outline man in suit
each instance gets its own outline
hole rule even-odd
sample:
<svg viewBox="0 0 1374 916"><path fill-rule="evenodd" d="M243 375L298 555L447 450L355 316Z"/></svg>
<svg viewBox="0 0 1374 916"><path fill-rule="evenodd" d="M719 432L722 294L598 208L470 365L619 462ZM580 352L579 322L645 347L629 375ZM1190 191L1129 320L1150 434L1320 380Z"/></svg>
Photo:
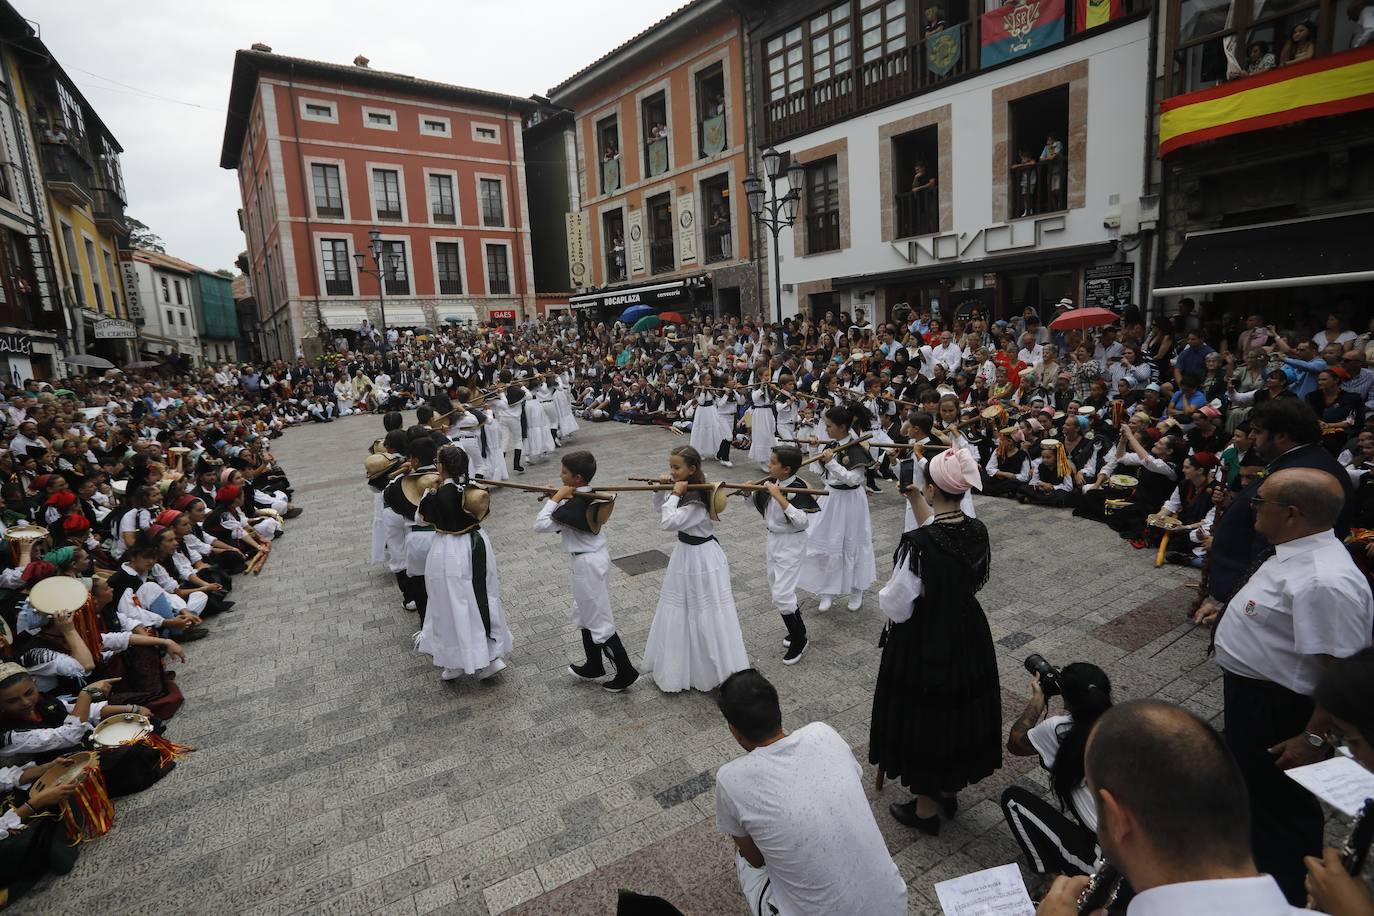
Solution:
<svg viewBox="0 0 1374 916"><path fill-rule="evenodd" d="M1334 526L1336 536L1343 539L1348 532L1355 488L1347 472L1322 446L1320 421L1310 406L1300 398L1281 398L1256 406L1250 417L1254 451L1266 462L1266 475L1288 468L1313 468L1330 474L1338 480L1346 495L1345 504ZM1206 625L1214 624L1229 600L1244 582L1255 562L1270 546L1264 536L1255 530L1252 501L1264 481L1262 476L1233 495L1232 503L1215 523L1210 554L1209 595L1196 612L1194 622Z"/></svg>

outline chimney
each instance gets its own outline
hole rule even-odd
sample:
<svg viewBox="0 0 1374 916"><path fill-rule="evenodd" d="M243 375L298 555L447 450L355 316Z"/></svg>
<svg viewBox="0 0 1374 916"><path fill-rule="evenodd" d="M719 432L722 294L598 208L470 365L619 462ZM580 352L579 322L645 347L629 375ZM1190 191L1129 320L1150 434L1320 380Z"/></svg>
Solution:
<svg viewBox="0 0 1374 916"><path fill-rule="evenodd" d="M361 54L354 58L353 63L356 67L369 68L369 59Z"/></svg>
<svg viewBox="0 0 1374 916"><path fill-rule="evenodd" d="M250 46L252 50L265 53L272 53L272 47L263 42L255 42Z"/></svg>

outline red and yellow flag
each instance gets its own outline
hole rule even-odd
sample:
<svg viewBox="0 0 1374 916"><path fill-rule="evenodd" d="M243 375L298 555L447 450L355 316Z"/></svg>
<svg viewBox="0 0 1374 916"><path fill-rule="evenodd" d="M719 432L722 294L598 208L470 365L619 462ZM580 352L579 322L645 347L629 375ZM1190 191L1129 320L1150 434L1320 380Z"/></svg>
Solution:
<svg viewBox="0 0 1374 916"><path fill-rule="evenodd" d="M1161 101L1160 152L1163 156L1195 143L1314 118L1374 108L1374 45L1297 63L1188 94Z"/></svg>

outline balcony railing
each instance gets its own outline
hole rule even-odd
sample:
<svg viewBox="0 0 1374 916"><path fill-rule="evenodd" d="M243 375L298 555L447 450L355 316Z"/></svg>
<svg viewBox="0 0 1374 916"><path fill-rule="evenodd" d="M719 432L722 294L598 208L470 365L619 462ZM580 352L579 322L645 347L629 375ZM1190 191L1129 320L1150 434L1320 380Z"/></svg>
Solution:
<svg viewBox="0 0 1374 916"><path fill-rule="evenodd" d="M45 141L40 144L43 174L54 193L63 198L65 202L79 206L92 204L93 198L92 172L83 154L83 142L79 136L69 135L64 142L53 142Z"/></svg>
<svg viewBox="0 0 1374 916"><path fill-rule="evenodd" d="M106 188L95 188L94 193L93 211L97 222L103 223L121 234L127 232L129 227L125 215L125 204L116 191Z"/></svg>
<svg viewBox="0 0 1374 916"><path fill-rule="evenodd" d="M409 280L407 276L387 276L386 281L386 291L387 295L409 295L411 291Z"/></svg>
<svg viewBox="0 0 1374 916"><path fill-rule="evenodd" d="M719 226L708 227L704 234L705 254L704 259L706 263L711 263L731 259L733 256L731 227L727 222Z"/></svg>
<svg viewBox="0 0 1374 916"><path fill-rule="evenodd" d="M606 275L608 283L623 281L627 279L624 249L617 250L613 248L608 252L606 267Z"/></svg>
<svg viewBox="0 0 1374 916"><path fill-rule="evenodd" d="M441 209L432 211L432 219L434 223L452 224L456 224L456 216L454 211L451 209Z"/></svg>
<svg viewBox="0 0 1374 916"><path fill-rule="evenodd" d="M937 189L932 187L916 191L903 192L895 195L895 206L897 233L898 239L934 233L939 231L939 207Z"/></svg>
<svg viewBox="0 0 1374 916"><path fill-rule="evenodd" d="M336 296L349 296L353 295L353 287L351 279L346 277L337 279L325 279L325 291L327 295Z"/></svg>
<svg viewBox="0 0 1374 916"><path fill-rule="evenodd" d="M395 209L387 208L379 203L377 213L377 218L381 220L390 220L399 221L402 217L402 213L398 205Z"/></svg>
<svg viewBox="0 0 1374 916"><path fill-rule="evenodd" d="M1009 179L1010 213L1014 219L1038 214L1055 212L1067 209L1067 160L1061 158L1011 166Z"/></svg>
<svg viewBox="0 0 1374 916"><path fill-rule="evenodd" d="M765 103L764 130L768 142L778 141L866 111L878 108L976 70L979 46L977 21L953 24L929 36L922 36L913 44L872 60L787 96Z"/></svg>
<svg viewBox="0 0 1374 916"><path fill-rule="evenodd" d="M650 249L651 271L655 274L669 272L675 268L674 251L674 241L671 237L650 240Z"/></svg>
<svg viewBox="0 0 1374 916"><path fill-rule="evenodd" d="M839 210L827 210L806 215L807 242L806 246L808 254L839 250L840 246L839 217Z"/></svg>
<svg viewBox="0 0 1374 916"><path fill-rule="evenodd" d="M441 278L439 280L439 291L441 295L459 295L463 293L462 283L460 278Z"/></svg>
<svg viewBox="0 0 1374 916"><path fill-rule="evenodd" d="M342 219L344 215L344 210L341 204L336 206L326 205L318 205L316 209L318 217L325 218L335 218Z"/></svg>

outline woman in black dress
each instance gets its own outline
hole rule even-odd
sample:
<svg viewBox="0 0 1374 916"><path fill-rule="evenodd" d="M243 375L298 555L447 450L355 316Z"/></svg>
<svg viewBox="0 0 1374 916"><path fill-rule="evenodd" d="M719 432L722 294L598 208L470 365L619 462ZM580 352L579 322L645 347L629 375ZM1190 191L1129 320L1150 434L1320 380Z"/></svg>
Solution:
<svg viewBox="0 0 1374 916"><path fill-rule="evenodd" d="M898 779L916 795L911 801L888 807L898 821L933 836L939 833L941 812L951 818L957 809L957 792L995 772L1002 763L1001 697L995 652L987 619L975 595L989 579L990 547L986 526L958 510L962 495L980 482L977 461L964 449L949 449L930 459L924 491L911 487L907 493L919 526L904 534L894 557L894 574L880 594L880 606L891 621L886 627L870 730L869 758L886 776Z"/></svg>

